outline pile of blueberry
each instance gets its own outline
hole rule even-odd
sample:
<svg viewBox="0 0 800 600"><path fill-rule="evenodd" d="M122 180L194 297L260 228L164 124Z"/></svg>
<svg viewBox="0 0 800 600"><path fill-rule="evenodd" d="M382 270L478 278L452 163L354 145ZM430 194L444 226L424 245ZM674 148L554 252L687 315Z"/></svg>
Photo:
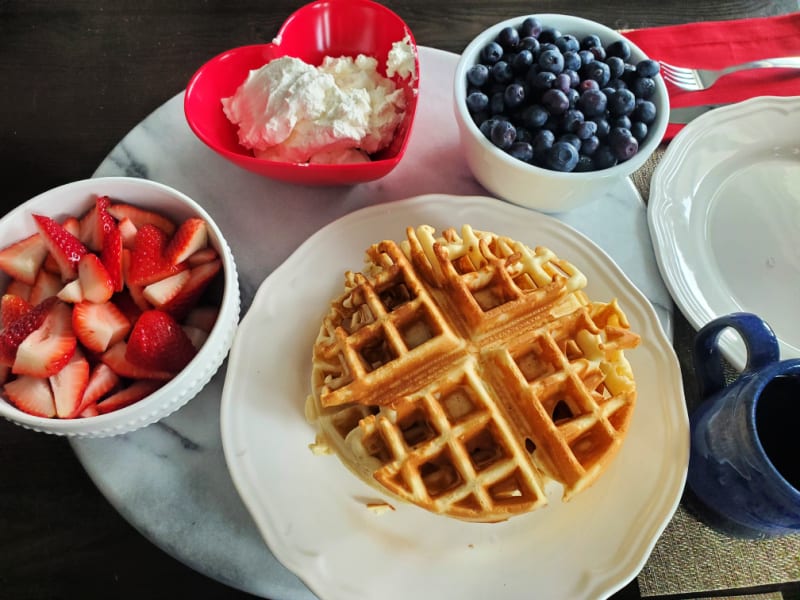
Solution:
<svg viewBox="0 0 800 600"><path fill-rule="evenodd" d="M495 40L481 49L478 62L467 70L467 109L484 135L495 145L517 159L548 169L565 172L591 171L608 168L635 155L656 118L656 107L651 99L656 89L654 78L659 73L659 63L649 59L631 63L631 47L626 41L616 41L604 46L597 35L589 35L580 40L575 36L544 25L535 17L528 17L517 27L506 27L500 31Z"/></svg>

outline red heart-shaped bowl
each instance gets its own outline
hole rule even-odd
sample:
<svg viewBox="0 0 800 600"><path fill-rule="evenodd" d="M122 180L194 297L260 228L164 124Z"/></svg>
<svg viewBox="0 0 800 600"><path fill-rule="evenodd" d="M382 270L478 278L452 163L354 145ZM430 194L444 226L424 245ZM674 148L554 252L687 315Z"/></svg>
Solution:
<svg viewBox="0 0 800 600"><path fill-rule="evenodd" d="M184 112L190 128L211 149L244 169L278 180L309 185L348 185L382 178L398 165L406 149L416 109L419 77L419 62L414 38L408 27L398 15L381 5L370 0L321 0L304 6L291 15L282 26L272 43L239 47L223 52L206 63L193 75L187 87L184 102ZM385 76L386 59L393 43L401 41L407 36L414 53L416 75L404 79L394 78L395 83L404 91L406 98L405 116L390 146L373 156L370 162L347 164L313 164L273 161L255 158L250 151L238 143L236 128L223 113L221 99L232 96L251 70L258 69L271 60L285 56L295 57L317 67L325 57L368 55L378 59L378 72Z"/></svg>

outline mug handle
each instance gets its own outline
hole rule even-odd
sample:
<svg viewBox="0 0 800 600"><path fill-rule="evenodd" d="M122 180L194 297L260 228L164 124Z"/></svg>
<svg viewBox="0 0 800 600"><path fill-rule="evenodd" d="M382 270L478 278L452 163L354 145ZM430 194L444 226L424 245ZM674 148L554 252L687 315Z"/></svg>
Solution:
<svg viewBox="0 0 800 600"><path fill-rule="evenodd" d="M728 327L735 329L741 336L745 345L747 356L744 372L759 369L768 364L778 361L780 356L778 340L769 325L759 317L751 313L739 312L719 317L713 320L700 329L695 338L693 349L693 362L699 386L700 398L705 399L725 387L725 379L720 349L718 343L720 334Z"/></svg>

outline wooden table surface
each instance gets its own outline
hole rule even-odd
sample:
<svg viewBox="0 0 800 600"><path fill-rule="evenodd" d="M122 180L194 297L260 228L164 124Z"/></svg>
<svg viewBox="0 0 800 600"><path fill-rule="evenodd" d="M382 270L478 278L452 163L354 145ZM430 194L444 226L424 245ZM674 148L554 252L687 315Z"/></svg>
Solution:
<svg viewBox="0 0 800 600"><path fill-rule="evenodd" d="M234 46L270 41L285 18L305 2L280 0L0 0L0 165L3 188L0 198L0 214L50 187L89 177L112 148L147 115L184 88L195 69L217 53ZM31 432L4 421L0 423L0 599L133 598L147 597L244 598L248 595L207 578L165 554L122 519L90 481L65 439ZM513 16L540 12L567 13L589 18L619 29L787 13L800 9L797 1L691 0L572 2L556 1L398 0L385 3L408 22L419 44L459 53L472 37L487 26ZM615 598L639 598L635 580Z"/></svg>

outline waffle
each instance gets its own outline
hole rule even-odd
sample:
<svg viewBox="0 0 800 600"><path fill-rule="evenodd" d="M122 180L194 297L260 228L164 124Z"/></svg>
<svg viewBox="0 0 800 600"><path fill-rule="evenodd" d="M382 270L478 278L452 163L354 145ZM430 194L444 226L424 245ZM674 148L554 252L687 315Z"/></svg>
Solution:
<svg viewBox="0 0 800 600"><path fill-rule="evenodd" d="M545 485L551 480L561 483L565 501L594 482L609 464L624 439L636 399L635 379L623 352L640 342L616 301L592 302L585 293L586 278L578 269L543 246L532 249L519 242L464 225L460 233L450 228L438 236L432 227L407 228L407 239L399 244L387 239L368 248L362 273L345 272L345 292L332 302L313 348L311 392L305 414L319 428L318 442L331 448L358 477L393 496L439 514L469 521L496 522L546 505Z"/></svg>

